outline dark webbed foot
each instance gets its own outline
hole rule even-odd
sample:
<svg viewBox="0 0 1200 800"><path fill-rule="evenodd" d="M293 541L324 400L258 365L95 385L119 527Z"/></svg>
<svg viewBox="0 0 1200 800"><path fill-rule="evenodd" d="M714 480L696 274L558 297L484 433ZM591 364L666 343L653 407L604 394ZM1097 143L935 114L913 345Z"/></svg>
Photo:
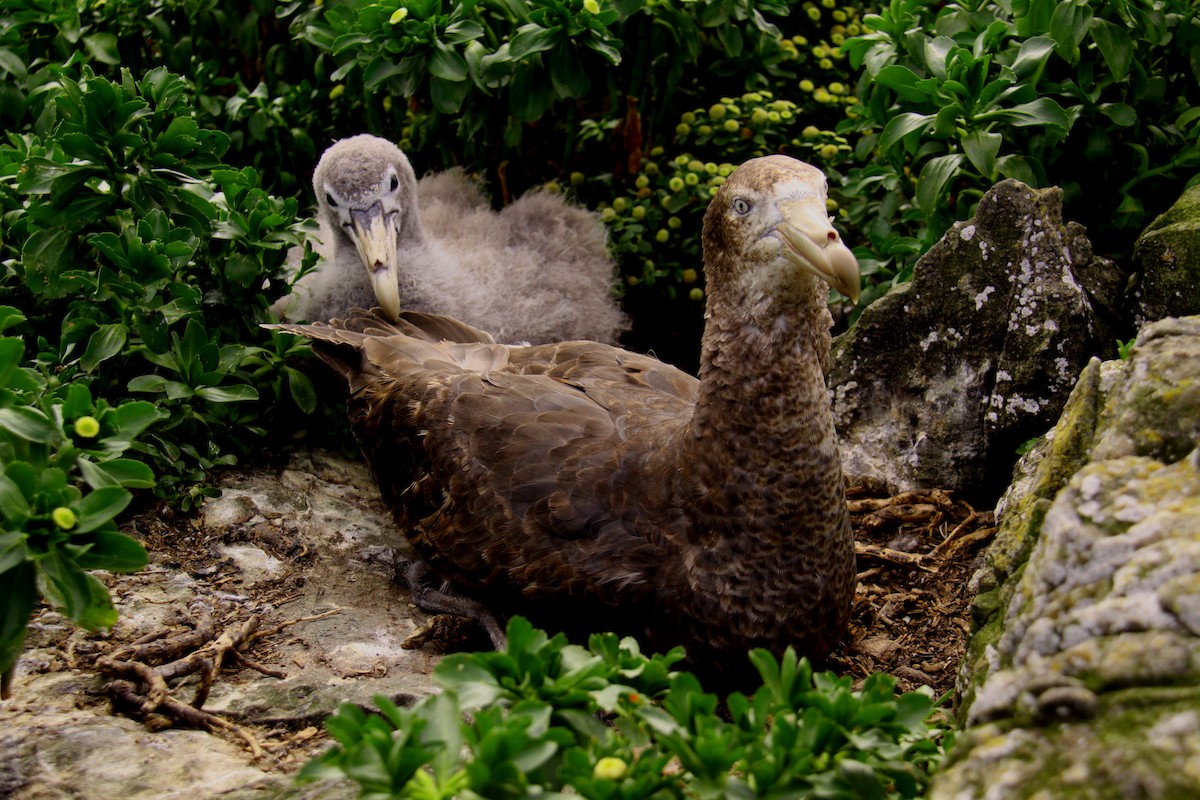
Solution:
<svg viewBox="0 0 1200 800"><path fill-rule="evenodd" d="M478 601L454 592L452 584L448 581L441 581L423 561L398 561L397 568L407 584L416 605L427 613L456 615L472 620L482 627L496 650L503 650L506 646L506 636L495 616ZM439 580L441 585L436 588L430 584Z"/></svg>

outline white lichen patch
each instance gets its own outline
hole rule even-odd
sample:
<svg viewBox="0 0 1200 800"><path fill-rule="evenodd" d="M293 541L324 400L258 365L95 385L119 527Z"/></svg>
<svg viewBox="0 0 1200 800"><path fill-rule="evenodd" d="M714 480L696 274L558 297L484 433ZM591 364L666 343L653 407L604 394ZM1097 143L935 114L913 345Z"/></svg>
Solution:
<svg viewBox="0 0 1200 800"><path fill-rule="evenodd" d="M959 232L959 235L962 241L967 242L972 240L976 232L976 226L973 224L968 224L961 228Z"/></svg>
<svg viewBox="0 0 1200 800"><path fill-rule="evenodd" d="M989 285L975 295L975 308L978 312L987 301L989 297L995 290L994 286Z"/></svg>

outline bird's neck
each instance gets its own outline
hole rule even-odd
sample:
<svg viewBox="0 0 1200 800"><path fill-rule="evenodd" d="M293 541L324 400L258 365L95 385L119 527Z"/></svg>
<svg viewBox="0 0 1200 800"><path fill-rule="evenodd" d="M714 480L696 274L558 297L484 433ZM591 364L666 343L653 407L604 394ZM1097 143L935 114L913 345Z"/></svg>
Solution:
<svg viewBox="0 0 1200 800"><path fill-rule="evenodd" d="M840 460L823 374L830 340L824 294L813 286L811 297L785 304L759 290L725 287L710 301L702 349L699 397L689 429L683 435L679 473L691 517L685 567L697 618L726 619L732 636L767 646L787 644L797 622L778 613L782 607L803 615L815 609L830 614L828 627L814 632L810 647L827 645L845 617L853 587L853 553Z"/></svg>
<svg viewBox="0 0 1200 800"><path fill-rule="evenodd" d="M727 286L710 296L702 345L699 394L686 445L689 465L702 465L701 480L713 492L742 507L753 507L758 496L775 494L784 514L798 502L790 472L800 467L803 473L840 474L840 464L824 375L830 343L824 284L814 281L799 295L782 302L776 294L753 287ZM781 474L764 484L759 466L766 462ZM718 511L722 518L729 516L723 508Z"/></svg>

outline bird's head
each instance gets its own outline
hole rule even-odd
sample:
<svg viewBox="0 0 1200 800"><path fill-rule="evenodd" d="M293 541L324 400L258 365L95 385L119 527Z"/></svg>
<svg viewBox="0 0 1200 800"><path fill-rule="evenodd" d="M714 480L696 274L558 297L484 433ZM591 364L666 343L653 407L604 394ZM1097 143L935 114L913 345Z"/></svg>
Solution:
<svg viewBox="0 0 1200 800"><path fill-rule="evenodd" d="M789 156L774 155L750 160L738 167L717 191L704 217L704 240L708 281L719 281L772 295L785 294L811 284L811 277L817 277L857 303L860 291L860 266L833 226L827 211L827 182L823 171Z"/></svg>
<svg viewBox="0 0 1200 800"><path fill-rule="evenodd" d="M352 244L368 273L379 304L391 319L398 318L400 307L397 251L403 240L422 236L416 205L416 181L414 172L405 154L389 141L369 135L360 135L338 141L324 153L314 173L313 184L320 214L337 236Z"/></svg>

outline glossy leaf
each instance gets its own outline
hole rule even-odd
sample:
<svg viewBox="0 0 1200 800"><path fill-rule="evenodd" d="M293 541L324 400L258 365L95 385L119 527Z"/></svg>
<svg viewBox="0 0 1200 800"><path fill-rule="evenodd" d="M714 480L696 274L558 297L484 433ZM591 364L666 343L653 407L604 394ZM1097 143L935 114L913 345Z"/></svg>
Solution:
<svg viewBox="0 0 1200 800"><path fill-rule="evenodd" d="M106 486L93 490L72 507L77 516L77 521L72 533L88 533L111 521L114 517L126 508L132 500L132 494L120 486Z"/></svg>
<svg viewBox="0 0 1200 800"><path fill-rule="evenodd" d="M1004 137L999 133L983 131L973 131L962 138L963 149L971 163L980 174L986 178L991 179L994 175L996 166L995 161Z"/></svg>
<svg viewBox="0 0 1200 800"><path fill-rule="evenodd" d="M27 441L36 442L48 442L55 433L55 428L51 420L42 412L34 408L22 406L7 408L0 408L0 429Z"/></svg>
<svg viewBox="0 0 1200 800"><path fill-rule="evenodd" d="M112 459L97 463L81 458L78 464L85 481L93 488L99 488L105 486L121 486L127 488L151 488L155 485L154 474L150 467L142 462L132 459Z"/></svg>
<svg viewBox="0 0 1200 800"><path fill-rule="evenodd" d="M86 372L93 372L99 364L121 353L125 346L127 339L127 328L122 323L113 323L100 326L97 330L89 339L87 347L80 361L81 368Z"/></svg>
<svg viewBox="0 0 1200 800"><path fill-rule="evenodd" d="M1112 78L1116 82L1124 81L1128 75L1134 56L1133 41L1125 28L1102 19L1093 19L1091 23L1090 34L1099 49Z"/></svg>
<svg viewBox="0 0 1200 800"><path fill-rule="evenodd" d="M27 625L37 600L34 566L30 563L22 563L0 572L0 673L7 673L15 664L22 650Z"/></svg>
<svg viewBox="0 0 1200 800"><path fill-rule="evenodd" d="M936 120L936 116L911 112L906 112L896 116L885 126L879 141L879 149L885 152L905 137L913 133L927 129L933 125Z"/></svg>
<svg viewBox="0 0 1200 800"><path fill-rule="evenodd" d="M148 556L143 546L131 537L115 531L100 530L93 533L90 540L88 549L75 559L82 569L100 569L118 573L133 572L143 569L148 563Z"/></svg>
<svg viewBox="0 0 1200 800"><path fill-rule="evenodd" d="M918 179L916 197L917 204L927 213L932 213L936 210L947 187L958 171L964 159L961 154L951 154L930 159L922 169Z"/></svg>

